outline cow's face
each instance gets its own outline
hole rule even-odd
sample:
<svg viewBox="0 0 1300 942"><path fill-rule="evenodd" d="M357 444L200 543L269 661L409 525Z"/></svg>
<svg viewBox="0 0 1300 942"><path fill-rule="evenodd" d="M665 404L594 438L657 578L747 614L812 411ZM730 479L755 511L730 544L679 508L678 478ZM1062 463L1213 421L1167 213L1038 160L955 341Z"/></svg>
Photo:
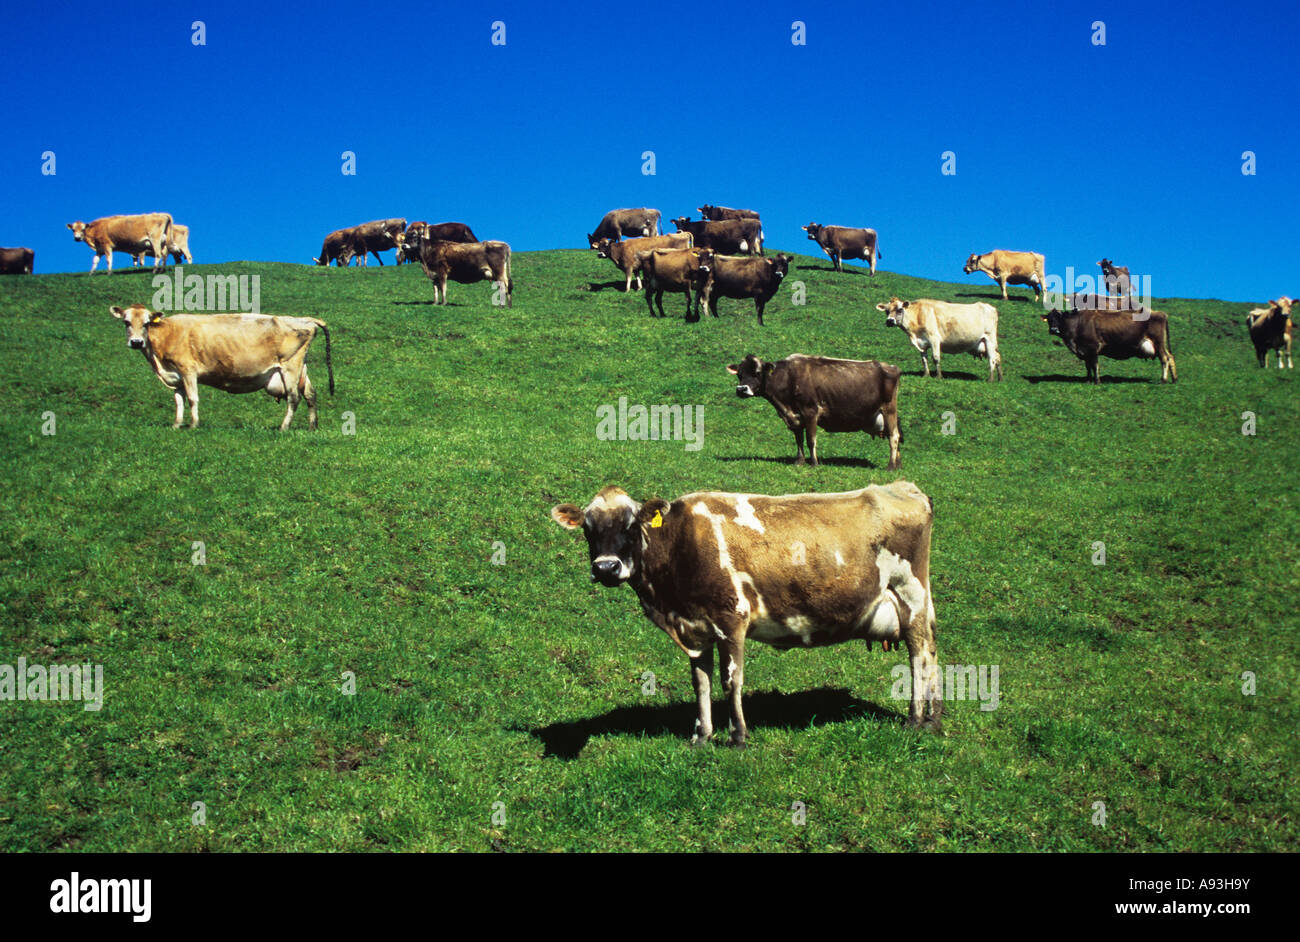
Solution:
<svg viewBox="0 0 1300 942"><path fill-rule="evenodd" d="M678 217L670 221L674 224L678 231L683 231L687 223L690 221L688 217Z"/></svg>
<svg viewBox="0 0 1300 942"><path fill-rule="evenodd" d="M611 247L614 243L608 238L602 238L592 245L600 258L610 258Z"/></svg>
<svg viewBox="0 0 1300 942"><path fill-rule="evenodd" d="M778 281L782 280L788 272L789 263L791 259L783 254L779 254L773 262L774 275Z"/></svg>
<svg viewBox="0 0 1300 942"><path fill-rule="evenodd" d="M815 223L811 223L801 228L808 233L808 239L815 241L819 241L818 237L823 226Z"/></svg>
<svg viewBox="0 0 1300 942"><path fill-rule="evenodd" d="M740 363L727 366L727 371L737 377L736 395L741 398L748 398L760 395L765 387L767 377L773 369L773 364L764 362L751 353L745 357Z"/></svg>
<svg viewBox="0 0 1300 942"><path fill-rule="evenodd" d="M552 509L551 516L560 525L570 530L582 529L588 544L591 578L607 587L616 587L634 576L639 561L643 538L643 524L647 523L647 514L660 514L667 505L662 501L651 501L644 507L632 499L621 488L610 486L602 489L584 510L572 504L560 504ZM649 520L648 525L655 526L654 520Z"/></svg>
<svg viewBox="0 0 1300 942"><path fill-rule="evenodd" d="M892 297L889 301L877 304L876 309L886 314L886 326L903 326L905 313L909 305L908 301L902 301L896 297Z"/></svg>
<svg viewBox="0 0 1300 942"><path fill-rule="evenodd" d="M596 249L600 240L596 239L592 234L586 234L589 242L589 247L592 249Z"/></svg>
<svg viewBox="0 0 1300 942"><path fill-rule="evenodd" d="M713 266L715 253L712 248L704 248L694 249L692 253L697 260L697 272L696 277L701 282L707 279Z"/></svg>
<svg viewBox="0 0 1300 942"><path fill-rule="evenodd" d="M1054 336L1062 337L1062 329L1065 315L1057 309L1053 308L1048 314L1043 315L1043 319L1047 324L1049 329L1049 333Z"/></svg>
<svg viewBox="0 0 1300 942"><path fill-rule="evenodd" d="M136 304L124 309L118 306L114 306L110 308L112 315L123 322L126 329L128 346L133 349L144 349L147 341L147 329L149 325L157 323L162 320L163 316L160 312L151 312L146 306Z"/></svg>
<svg viewBox="0 0 1300 942"><path fill-rule="evenodd" d="M84 241L85 226L84 222L78 221L73 223L67 224L67 226L72 232L75 241L80 242Z"/></svg>
<svg viewBox="0 0 1300 942"><path fill-rule="evenodd" d="M1279 310L1286 316L1289 317L1294 303L1289 297L1283 296L1275 300L1270 302L1270 306Z"/></svg>
<svg viewBox="0 0 1300 942"><path fill-rule="evenodd" d="M967 274L973 273L979 269L980 257L977 253L972 253L968 258L964 266L963 271Z"/></svg>

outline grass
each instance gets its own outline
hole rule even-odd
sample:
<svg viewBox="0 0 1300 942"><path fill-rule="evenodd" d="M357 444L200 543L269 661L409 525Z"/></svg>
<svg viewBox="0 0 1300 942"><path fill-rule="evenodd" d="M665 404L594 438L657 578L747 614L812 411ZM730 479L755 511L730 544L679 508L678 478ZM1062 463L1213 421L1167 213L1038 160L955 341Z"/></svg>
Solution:
<svg viewBox="0 0 1300 942"><path fill-rule="evenodd" d="M232 396L202 386L202 427L172 432L173 403L107 309L153 297L148 274L28 276L0 280L0 428L5 486L0 492L0 662L104 664L105 704L98 714L69 703L0 701L0 850L503 850L1284 850L1298 845L1297 642L1296 374L1256 368L1238 303L1166 299L1180 382L1162 387L1154 361L1103 361L1100 389L1082 383L1084 366L1049 336L1026 292L1004 303L987 278L950 285L796 257L788 280L806 283L805 307L779 294L762 329L741 302L723 302L722 318L685 324L679 296L654 320L609 263L580 250L517 254L514 309L493 308L488 285L450 286L452 305L436 308L418 266L332 270L285 264L186 266L187 273L259 274L264 312L320 316L331 325L338 394L327 397L321 340L308 357L322 400L320 431L275 431L284 410L263 395ZM904 729L906 703L889 697L897 654L855 645L780 654L757 643L746 652L750 749L687 747L693 712L686 658L641 613L632 593L589 583L584 545L548 520L549 508L616 482L641 499L710 488L763 493L845 490L905 476L935 501L933 580L941 662L1000 666L1000 708L949 700L944 737ZM737 401L724 366L751 352L770 359L797 352L889 360L902 366L903 472L886 472L886 443L858 434L820 437L821 468L793 467L793 438L766 403ZM888 296L992 300L999 308L1006 381L986 384L984 362L952 356L943 381L920 378L916 353L873 307ZM596 406L628 400L704 406L704 445L596 440ZM1257 435L1242 435L1243 411L1256 413ZM1242 695L1242 672L1255 672L1257 693ZM344 671L355 672L356 696L341 694ZM1092 565L1094 541L1105 542L1106 565ZM204 542L207 565L192 565L194 542ZM806 824L792 823L794 801L806 804Z"/></svg>

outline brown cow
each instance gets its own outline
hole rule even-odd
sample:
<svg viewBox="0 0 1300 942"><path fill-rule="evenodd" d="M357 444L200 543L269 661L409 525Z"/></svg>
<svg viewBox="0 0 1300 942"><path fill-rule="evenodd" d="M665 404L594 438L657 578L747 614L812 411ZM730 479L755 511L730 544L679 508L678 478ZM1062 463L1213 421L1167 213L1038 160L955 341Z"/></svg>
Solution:
<svg viewBox="0 0 1300 942"><path fill-rule="evenodd" d="M421 262L424 273L434 284L435 303L447 304L447 280L465 284L488 280L505 290L506 306L512 306L513 284L510 272L511 249L507 243L499 241L468 243L423 240L421 246Z"/></svg>
<svg viewBox="0 0 1300 942"><path fill-rule="evenodd" d="M366 266L368 253L373 255L382 267L384 263L379 252L397 248L400 257L402 241L407 224L405 218L389 218L361 224L353 228L356 234L357 250L361 266Z"/></svg>
<svg viewBox="0 0 1300 942"><path fill-rule="evenodd" d="M1040 253L999 250L995 250L985 254L971 253L962 270L967 274L982 270L1001 286L1003 299L1008 300L1007 285L1026 285L1033 288L1036 300L1041 300L1045 275L1045 257Z"/></svg>
<svg viewBox="0 0 1300 942"><path fill-rule="evenodd" d="M606 238L600 239L595 249L600 257L610 259L625 275L625 292L630 292L635 277L637 291L642 289L640 253L648 252L654 249L688 249L693 247L693 237L688 233L679 233L639 238L622 241L613 241Z"/></svg>
<svg viewBox="0 0 1300 942"><path fill-rule="evenodd" d="M329 332L323 320L303 317L280 317L258 314L164 315L137 304L128 308L110 307L112 315L125 323L129 348L140 350L162 383L174 392L176 406L175 429L182 424L186 399L190 403L192 429L199 425L198 392L199 383L234 393L264 391L277 400L288 399L288 409L279 429L287 431L299 401L305 398L309 407L309 427L317 427L316 393L308 377L305 357L318 328L325 333L330 394L334 392Z"/></svg>
<svg viewBox="0 0 1300 942"><path fill-rule="evenodd" d="M746 209L736 209L719 206L705 205L697 209L705 221L721 221L729 219L761 219L758 212Z"/></svg>
<svg viewBox="0 0 1300 942"><path fill-rule="evenodd" d="M133 256L147 250L155 257L154 272L166 266L166 248L170 239L173 223L172 216L165 212L135 215L119 215L99 218L88 224L80 221L67 224L76 241L86 243L95 253L90 274L95 273L101 256L107 257L107 272L112 273L112 255L114 251L121 251Z"/></svg>
<svg viewBox="0 0 1300 942"><path fill-rule="evenodd" d="M1159 311L1120 312L1104 310L1077 310L1063 313L1055 308L1042 318L1048 325L1050 334L1060 337L1070 351L1085 362L1088 380L1099 385L1098 356L1116 359L1141 358L1158 358L1162 364L1162 383L1170 379L1177 381L1176 365L1171 351L1167 315Z"/></svg>
<svg viewBox="0 0 1300 942"><path fill-rule="evenodd" d="M480 242L467 224L456 222L440 223L431 225L423 221L410 223L407 228L398 251L398 263L418 262L420 257L420 248L423 240L471 243Z"/></svg>
<svg viewBox="0 0 1300 942"><path fill-rule="evenodd" d="M775 258L732 257L715 254L700 292L704 312L719 316L715 298L754 299L758 323L762 326L765 306L777 292L788 271L790 257L780 254Z"/></svg>
<svg viewBox="0 0 1300 942"><path fill-rule="evenodd" d="M638 257L644 277L645 298L652 317L656 314L654 304L658 305L659 316L665 316L661 299L666 291L685 293L686 299L686 320L698 320L699 294L693 309L691 295L692 286L698 288L706 277L714 255L711 249L697 247L690 249L658 249L640 253Z"/></svg>
<svg viewBox="0 0 1300 942"><path fill-rule="evenodd" d="M660 210L647 208L613 210L606 214L594 232L587 235L589 246L594 249L603 237L617 242L625 236L640 237L651 237L659 234Z"/></svg>
<svg viewBox="0 0 1300 942"><path fill-rule="evenodd" d="M1277 368L1294 368L1291 354L1293 326L1291 311L1294 302L1288 297L1284 296L1269 302L1269 307L1252 310L1247 317L1248 330L1257 354L1258 363L1261 368L1267 368L1267 358L1269 350L1277 350Z"/></svg>
<svg viewBox="0 0 1300 942"><path fill-rule="evenodd" d="M888 439L890 450L889 470L899 469L901 463L899 449L902 439L897 410L897 399L901 370L893 365L876 361L860 361L796 354L774 363L766 363L751 354L739 363L728 366L727 371L737 377L736 395L741 398L761 397L767 399L794 434L797 448L796 464L804 464L804 438L807 434L812 465L817 466L816 434L819 426L828 432L865 431L869 434Z"/></svg>
<svg viewBox="0 0 1300 942"><path fill-rule="evenodd" d="M166 250L174 262L178 264L183 261L190 265L193 260L188 245L188 239L189 231L187 226L174 223ZM133 256L133 267L142 267L144 256L152 253L148 252L142 252Z"/></svg>
<svg viewBox="0 0 1300 942"><path fill-rule="evenodd" d="M0 274L31 274L34 269L34 250L23 247L15 248L0 248Z"/></svg>
<svg viewBox="0 0 1300 942"><path fill-rule="evenodd" d="M749 733L742 709L745 641L760 641L780 650L830 645L856 639L880 641L885 650L901 641L907 644L912 680L908 724L941 730L942 699L929 571L933 508L929 498L909 481L845 492L774 496L713 492L687 494L672 502L652 498L641 505L618 487L604 487L584 510L570 503L554 506L550 516L565 529L585 531L592 579L609 588L629 583L647 616L689 657L697 711L692 744L707 743L713 734L711 687L715 644L720 654L719 673L729 706L732 745L743 746Z"/></svg>
<svg viewBox="0 0 1300 942"><path fill-rule="evenodd" d="M332 232L325 237L320 256L313 259L314 263L319 266L327 266L332 263L340 267L346 267L363 246L357 235L356 227L350 227Z"/></svg>
<svg viewBox="0 0 1300 942"><path fill-rule="evenodd" d="M1129 268L1116 266L1108 259L1104 258L1097 263L1102 270L1103 281L1106 288L1107 295L1112 297L1125 298L1131 295L1131 281Z"/></svg>
<svg viewBox="0 0 1300 942"><path fill-rule="evenodd" d="M680 232L691 232L696 246L710 248L720 254L762 255L764 237L760 220L755 218L733 219L718 221L692 221L684 216L671 220Z"/></svg>
<svg viewBox="0 0 1300 942"><path fill-rule="evenodd" d="M801 228L808 233L808 238L818 243L832 261L836 272L843 272L842 259L859 259L868 261L871 275L875 274L877 261L882 257L878 247L878 236L874 229L837 226L824 226L813 222Z"/></svg>

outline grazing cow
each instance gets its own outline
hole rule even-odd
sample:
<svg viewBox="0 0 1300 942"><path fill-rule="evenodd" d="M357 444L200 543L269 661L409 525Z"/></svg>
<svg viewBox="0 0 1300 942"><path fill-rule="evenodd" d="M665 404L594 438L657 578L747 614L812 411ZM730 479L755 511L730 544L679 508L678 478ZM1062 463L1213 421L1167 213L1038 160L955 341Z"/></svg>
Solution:
<svg viewBox="0 0 1300 942"><path fill-rule="evenodd" d="M325 237L320 256L313 259L317 266L327 266L332 263L340 267L346 267L357 253L362 250L363 246L357 235L356 227L350 227L332 232Z"/></svg>
<svg viewBox="0 0 1300 942"><path fill-rule="evenodd" d="M166 212L134 215L119 215L99 218L88 224L78 221L67 224L76 241L86 243L95 253L90 274L95 273L101 256L107 257L107 272L112 273L112 252L119 251L133 256L146 250L155 257L154 271L166 266L166 248L170 239L173 222L171 215Z"/></svg>
<svg viewBox="0 0 1300 942"><path fill-rule="evenodd" d="M1070 351L1085 362L1088 380L1099 384L1098 357L1104 356L1115 359L1142 358L1158 358L1162 364L1161 383L1169 379L1177 381L1176 365L1171 351L1167 315L1159 311L1120 312L1103 310L1078 310L1063 313L1055 308L1042 318L1048 325L1050 334L1060 337Z"/></svg>
<svg viewBox="0 0 1300 942"><path fill-rule="evenodd" d="M179 263L183 261L187 264L191 264L193 260L188 245L188 237L189 231L187 226L173 223L171 234L167 244L166 251L175 263ZM143 267L143 256L152 253L148 252L142 252L133 256L133 267Z"/></svg>
<svg viewBox="0 0 1300 942"><path fill-rule="evenodd" d="M353 228L356 234L357 248L356 252L360 259L361 266L366 266L368 253L373 255L382 267L383 261L378 252L396 248L400 257L402 241L407 224L405 218L390 218L361 224Z"/></svg>
<svg viewBox="0 0 1300 942"><path fill-rule="evenodd" d="M1098 264L1102 270L1103 280L1106 287L1107 295L1113 297L1125 298L1131 295L1131 282L1129 268L1116 266L1108 259L1103 258Z"/></svg>
<svg viewBox="0 0 1300 942"><path fill-rule="evenodd" d="M941 354L969 352L977 358L986 357L989 361L989 380L1002 379L1001 359L997 339L998 313L996 308L986 303L961 304L925 299L904 302L895 297L888 302L877 304L876 309L886 313L886 325L902 328L921 355L926 377L930 375L927 353L933 357L938 378L942 379Z"/></svg>
<svg viewBox="0 0 1300 942"><path fill-rule="evenodd" d="M659 248L668 249L688 249L693 247L693 237L688 233L679 233L632 239L621 241L612 241L603 237L597 244L596 250L599 257L610 259L625 275L625 292L631 292L634 278L637 290L642 290L642 284L640 254Z"/></svg>
<svg viewBox="0 0 1300 942"><path fill-rule="evenodd" d="M780 254L775 258L735 257L715 255L700 291L703 312L718 316L716 298L753 299L756 307L758 324L762 326L765 306L776 293L788 271L790 257Z"/></svg>
<svg viewBox="0 0 1300 942"><path fill-rule="evenodd" d="M31 248L17 247L15 248L0 248L0 274L31 274L34 269L34 252Z"/></svg>
<svg viewBox="0 0 1300 942"><path fill-rule="evenodd" d="M699 288L707 276L714 254L711 249L698 248L656 249L638 254L638 258L644 277L645 298L652 317L655 313L656 303L661 317L665 316L661 299L666 291L685 293L686 299L686 320L698 320L699 293L692 307L691 287Z"/></svg>
<svg viewBox="0 0 1300 942"><path fill-rule="evenodd" d="M972 253L968 258L963 269L966 274L982 270L1001 286L1003 299L1008 300L1007 285L1026 285L1033 288L1036 300L1041 300L1045 275L1045 258L1041 253L995 250L984 254Z"/></svg>
<svg viewBox="0 0 1300 942"><path fill-rule="evenodd" d="M804 464L804 438L806 433L813 467L818 464L816 438L818 426L828 432L864 431L875 436L888 439L890 451L889 470L899 469L901 463L899 449L902 439L897 410L897 396L901 373L898 367L878 361L861 361L795 354L774 363L764 362L750 353L740 364L729 365L726 370L737 377L736 395L741 398L761 397L767 399L794 434L797 448L796 464Z"/></svg>
<svg viewBox="0 0 1300 942"><path fill-rule="evenodd" d="M329 332L323 320L305 317L282 317L258 314L164 315L137 304L128 308L110 307L112 315L125 323L128 347L140 350L162 383L174 392L176 407L174 429L182 424L186 399L191 409L191 429L199 425L198 392L199 383L233 393L264 391L274 399L288 399L288 409L279 429L287 430L301 398L308 402L310 429L317 428L316 392L308 377L305 357L318 328L325 333L330 394L334 392Z"/></svg>
<svg viewBox="0 0 1300 942"><path fill-rule="evenodd" d="M902 480L849 492L775 496L711 492L687 494L670 503L657 498L639 504L619 487L604 487L584 510L570 503L554 506L550 516L566 529L585 531L592 579L607 587L630 584L648 618L688 655L698 712L691 744L707 743L713 734L711 688L715 643L720 655L719 674L730 708L731 744L743 747L749 732L742 711L745 642L752 639L782 650L830 645L857 639L881 641L886 650L902 641L907 645L912 677L908 724L941 730L942 701L929 570L933 509L931 501L915 484Z"/></svg>
<svg viewBox="0 0 1300 942"><path fill-rule="evenodd" d="M423 240L471 243L480 241L467 224L456 222L441 223L430 225L423 221L412 223L408 226L398 250L398 263L418 262L420 257L420 248Z"/></svg>
<svg viewBox="0 0 1300 942"><path fill-rule="evenodd" d="M660 210L646 208L613 210L605 214L595 231L587 235L589 246L594 249L602 238L606 238L617 242L625 236L638 237L647 237L659 235Z"/></svg>
<svg viewBox="0 0 1300 942"><path fill-rule="evenodd" d="M506 306L512 306L513 286L510 270L511 249L507 243L499 241L468 243L422 240L420 257L423 270L434 286L435 303L447 304L447 280L465 284L488 280L505 289Z"/></svg>
<svg viewBox="0 0 1300 942"><path fill-rule="evenodd" d="M861 259L869 262L871 275L875 274L877 261L882 257L878 247L878 236L874 229L837 226L823 226L813 222L801 228L808 233L808 238L816 242L827 254L833 263L835 271L842 272L842 259Z"/></svg>
<svg viewBox="0 0 1300 942"><path fill-rule="evenodd" d="M759 213L748 209L736 209L705 204L697 209L705 221L721 221L731 219L760 219Z"/></svg>
<svg viewBox="0 0 1300 942"><path fill-rule="evenodd" d="M1291 353L1293 323L1291 319L1292 299L1284 296L1269 302L1269 307L1252 310L1247 317L1248 330L1256 351L1260 368L1267 368L1267 355L1270 350L1277 350L1277 368L1293 368Z"/></svg>
<svg viewBox="0 0 1300 942"><path fill-rule="evenodd" d="M763 235L761 222L755 218L733 219L718 221L691 221L684 216L671 220L680 232L691 232L696 246L710 248L720 254L730 254L763 255Z"/></svg>

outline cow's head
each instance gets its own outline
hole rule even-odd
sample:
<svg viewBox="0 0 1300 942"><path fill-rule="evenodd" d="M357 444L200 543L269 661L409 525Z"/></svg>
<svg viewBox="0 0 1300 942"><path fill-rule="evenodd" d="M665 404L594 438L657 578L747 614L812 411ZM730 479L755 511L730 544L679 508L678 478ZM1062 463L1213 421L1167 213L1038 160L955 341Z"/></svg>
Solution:
<svg viewBox="0 0 1300 942"><path fill-rule="evenodd" d="M815 241L819 241L819 235L823 227L821 225L811 221L808 225L801 227L801 228L808 233L808 239Z"/></svg>
<svg viewBox="0 0 1300 942"><path fill-rule="evenodd" d="M118 306L113 306L109 309L114 317L124 322L126 330L128 347L135 349L144 349L147 342L147 330L150 325L160 322L163 318L163 314L151 311L143 305L136 304L124 309Z"/></svg>
<svg viewBox="0 0 1300 942"><path fill-rule="evenodd" d="M559 525L572 530L582 529L588 544L591 578L607 587L616 587L637 575L646 528L662 526L662 515L669 508L667 502L657 499L641 504L633 500L625 491L615 486L607 486L601 490L584 510L572 504L559 504L552 509L551 516Z"/></svg>
<svg viewBox="0 0 1300 942"><path fill-rule="evenodd" d="M1113 263L1108 259L1104 258L1097 263L1102 270L1104 274L1108 274L1113 267Z"/></svg>
<svg viewBox="0 0 1300 942"><path fill-rule="evenodd" d="M611 246L615 243L610 238L601 238L594 243L592 247L597 253L600 258L611 258Z"/></svg>
<svg viewBox="0 0 1300 942"><path fill-rule="evenodd" d="M1048 326L1050 335L1061 337L1065 319L1073 313L1069 314L1062 313L1059 309L1054 308L1047 314L1042 316L1042 320L1046 322Z"/></svg>
<svg viewBox="0 0 1300 942"><path fill-rule="evenodd" d="M715 207L706 203L705 205L697 208L703 220L712 220L715 209Z"/></svg>
<svg viewBox="0 0 1300 942"><path fill-rule="evenodd" d="M788 266L792 258L781 253L776 256L772 263L773 267L773 272L778 281L782 280L788 273Z"/></svg>
<svg viewBox="0 0 1300 942"><path fill-rule="evenodd" d="M761 395L765 389L767 378L774 368L774 364L764 362L753 354L749 354L740 363L727 366L727 371L737 377L736 395L741 398L748 398Z"/></svg>
<svg viewBox="0 0 1300 942"><path fill-rule="evenodd" d="M969 274L979 270L981 256L977 253L972 253L968 258L963 269L964 273Z"/></svg>
<svg viewBox="0 0 1300 942"><path fill-rule="evenodd" d="M1270 307L1278 310L1287 317L1290 317L1292 308L1294 303L1293 300L1286 296L1282 296L1277 299L1270 302Z"/></svg>
<svg viewBox="0 0 1300 942"><path fill-rule="evenodd" d="M78 221L65 225L72 231L75 241L80 242L84 241L84 237L86 226L84 222Z"/></svg>
<svg viewBox="0 0 1300 942"><path fill-rule="evenodd" d="M892 297L889 301L876 304L876 310L886 313L886 325L904 327L905 312L909 306L910 302L900 300L896 297Z"/></svg>
<svg viewBox="0 0 1300 942"><path fill-rule="evenodd" d="M690 220L687 216L681 216L670 221L676 226L678 231L683 231Z"/></svg>

